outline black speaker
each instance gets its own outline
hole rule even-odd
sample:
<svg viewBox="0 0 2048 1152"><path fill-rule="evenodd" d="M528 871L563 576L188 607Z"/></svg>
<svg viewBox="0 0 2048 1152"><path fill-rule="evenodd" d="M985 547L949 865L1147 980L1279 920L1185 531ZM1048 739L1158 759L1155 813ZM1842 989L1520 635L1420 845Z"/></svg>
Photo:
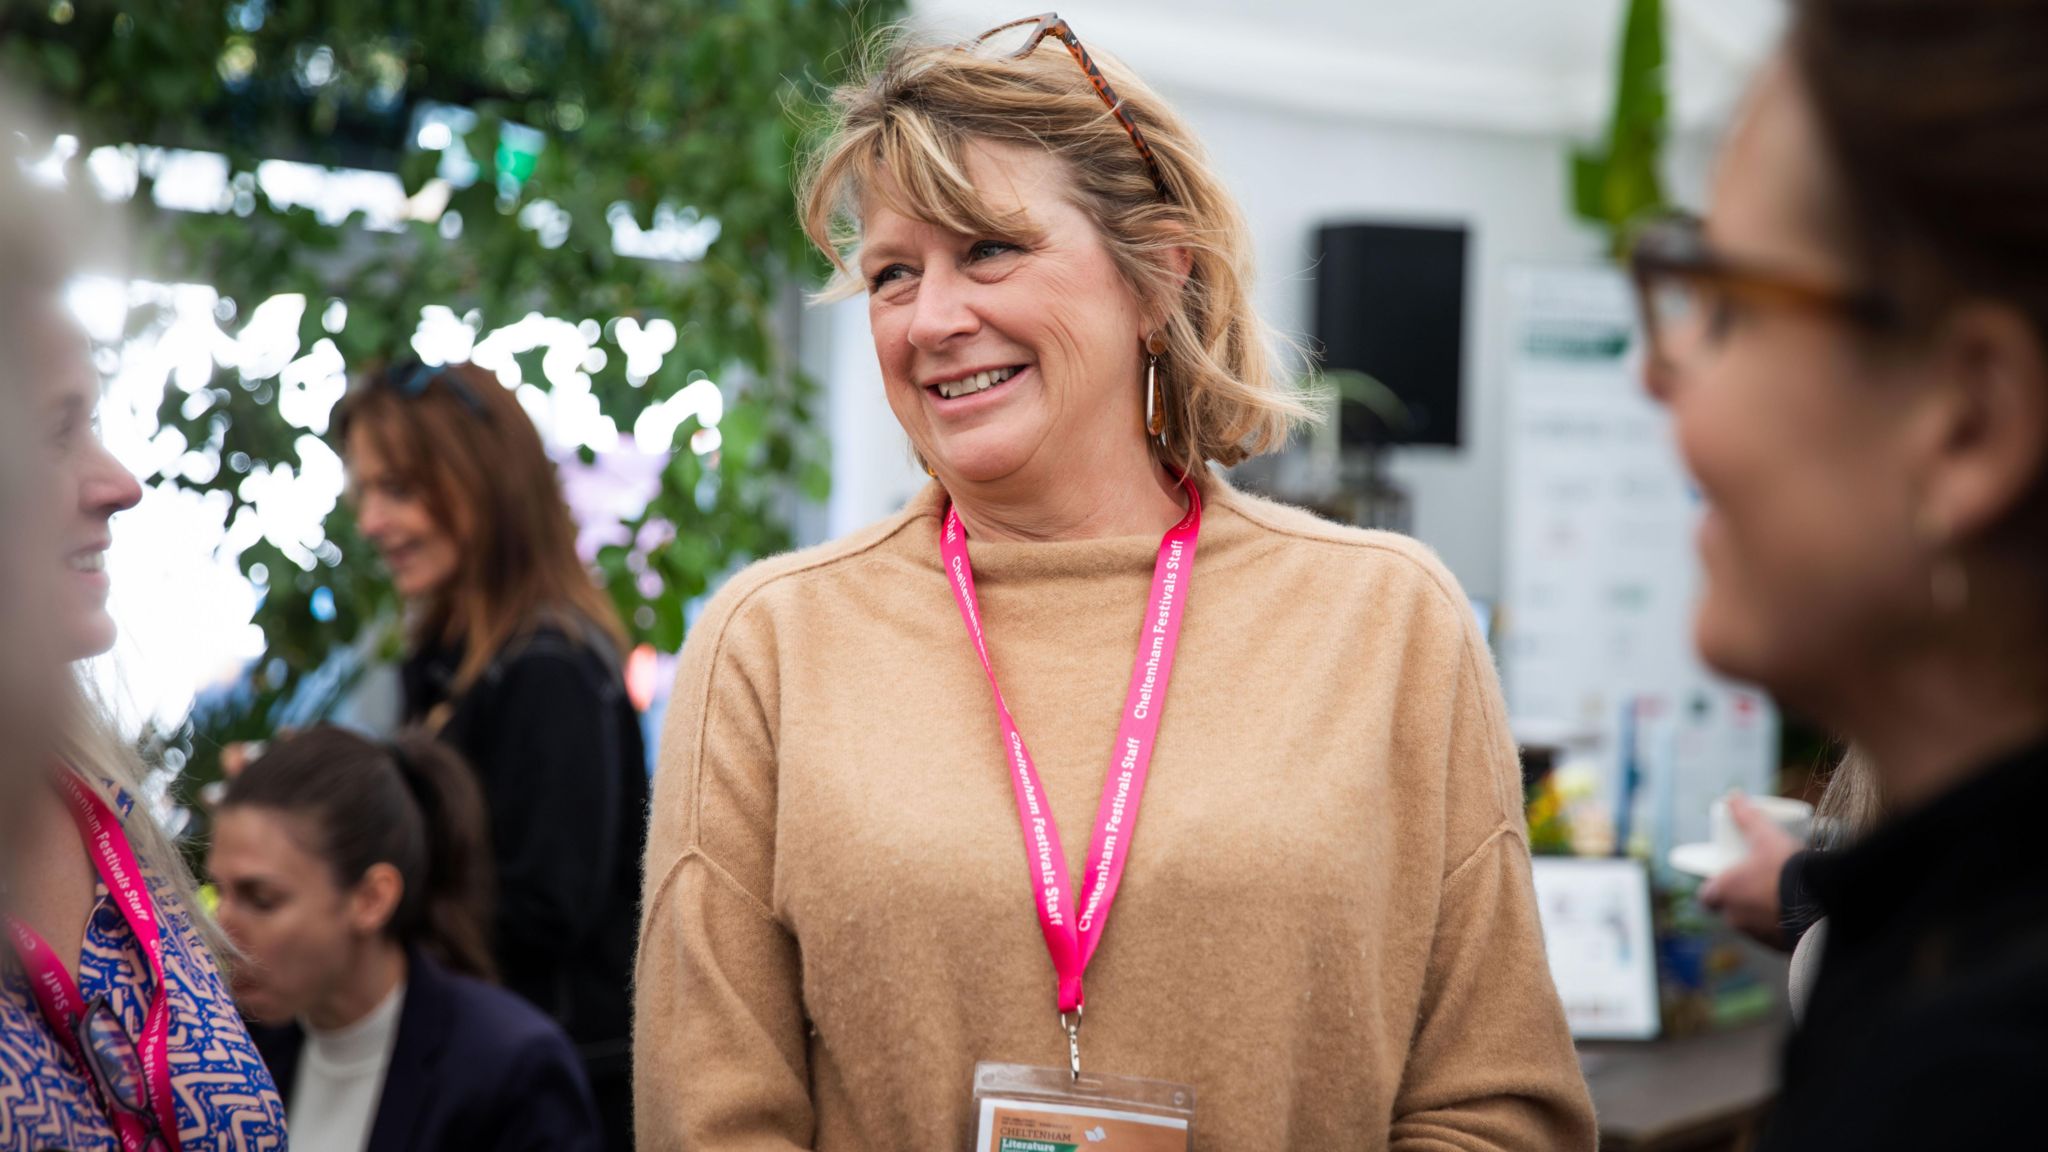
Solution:
<svg viewBox="0 0 2048 1152"><path fill-rule="evenodd" d="M1408 413L1405 427L1384 422L1362 404L1347 403L1341 408L1340 433L1345 447L1388 443L1459 446L1461 435L1467 232L1465 228L1367 224L1322 226L1317 236L1314 330L1324 371L1354 370L1375 377L1399 399Z"/></svg>

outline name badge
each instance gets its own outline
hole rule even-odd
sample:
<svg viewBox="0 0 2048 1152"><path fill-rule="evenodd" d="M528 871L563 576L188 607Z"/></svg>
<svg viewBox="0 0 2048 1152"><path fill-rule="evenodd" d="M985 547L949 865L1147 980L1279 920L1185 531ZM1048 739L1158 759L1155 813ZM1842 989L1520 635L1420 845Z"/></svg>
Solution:
<svg viewBox="0 0 2048 1152"><path fill-rule="evenodd" d="M1192 1147L1193 1088L1161 1081L1125 1077L1086 1075L1075 1078L1069 1070L983 1062L976 1066L974 1100L978 1123L974 1152L1187 1152Z"/></svg>

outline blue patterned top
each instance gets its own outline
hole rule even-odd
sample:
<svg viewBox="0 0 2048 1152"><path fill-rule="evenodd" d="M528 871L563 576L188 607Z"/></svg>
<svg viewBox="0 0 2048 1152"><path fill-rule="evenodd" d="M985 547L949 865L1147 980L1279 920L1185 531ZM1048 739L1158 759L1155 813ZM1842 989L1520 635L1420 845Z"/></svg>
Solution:
<svg viewBox="0 0 2048 1152"><path fill-rule="evenodd" d="M191 922L189 911L162 897L165 885L145 864L152 892L158 894L165 927L163 963L171 1015L168 1051L180 1139L185 1152L261 1152L286 1149L285 1111L277 1088L251 1040L215 964ZM49 1029L19 965L10 959L0 966L0 1152L40 1152L51 1147L74 1152L119 1152L119 1140L99 1105L90 1077ZM101 881L83 943L78 974L79 991L86 1002L103 993L131 1035L140 1036L154 986L149 967L128 924ZM125 817L133 803L125 794L115 800Z"/></svg>

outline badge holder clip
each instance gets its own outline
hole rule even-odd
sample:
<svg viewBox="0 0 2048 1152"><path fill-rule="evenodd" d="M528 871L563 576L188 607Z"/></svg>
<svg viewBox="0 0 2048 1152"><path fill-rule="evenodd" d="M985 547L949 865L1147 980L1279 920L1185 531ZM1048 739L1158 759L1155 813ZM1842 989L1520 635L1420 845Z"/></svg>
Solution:
<svg viewBox="0 0 2048 1152"><path fill-rule="evenodd" d="M1093 1152L1185 1152L1193 1146L1194 1088L1157 1080L1078 1073L1078 1016L1062 1017L1069 1034L1070 1067L1060 1069L981 1061L975 1068L974 1102L978 1123L974 1152L1043 1152L1075 1146Z"/></svg>

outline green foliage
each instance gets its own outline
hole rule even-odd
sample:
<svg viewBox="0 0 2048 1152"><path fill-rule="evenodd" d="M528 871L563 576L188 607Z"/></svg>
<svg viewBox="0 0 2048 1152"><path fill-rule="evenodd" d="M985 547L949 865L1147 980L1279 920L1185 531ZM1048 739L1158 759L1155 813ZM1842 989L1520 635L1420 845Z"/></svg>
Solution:
<svg viewBox="0 0 2048 1152"><path fill-rule="evenodd" d="M1663 5L1661 0L1630 0L1622 35L1613 114L1604 150L1577 149L1570 158L1574 210L1580 217L1603 226L1609 231L1611 251L1618 257L1623 254L1630 226L1642 216L1667 205L1659 169L1666 132L1667 110Z"/></svg>
<svg viewBox="0 0 2048 1152"><path fill-rule="evenodd" d="M791 489L819 498L829 477L812 384L798 371L781 325L797 289L819 270L796 224L791 181L800 110L837 78L854 42L901 10L897 0L134 0L0 5L0 70L68 108L85 153L102 144L208 149L229 156L237 202L226 214L164 212L152 206L147 172L133 201L150 276L215 285L244 315L274 293L303 293L302 349L327 336L320 319L329 299L346 301L349 320L333 337L351 371L404 354L423 305L444 304L484 332L536 312L568 319L668 318L679 336L658 374L636 387L616 352L591 383L602 410L627 432L640 410L706 375L720 382L728 402L717 453L675 452L643 517L628 527L672 525L668 542L640 555L609 547L599 559L613 597L634 634L671 651L681 643L686 602L740 562L788 547ZM257 616L269 650L253 684L219 715L201 717L194 764L205 777L214 739L265 735L301 688L331 700L339 685L308 680L332 651L364 643L396 617L392 594L343 507L309 569L265 541L241 555L244 571L263 564L269 589ZM266 158L399 172L409 193L427 184L442 156L410 148L415 108L424 101L474 110L475 125L456 137L481 171L448 200L461 228L414 221L395 233L319 223L308 209L273 203L251 175ZM279 415L275 382L218 370L203 402L168 388L160 419L224 464L203 480L184 473L146 479L225 494L235 516L250 471L299 464L296 429ZM616 256L606 214L623 201L644 229L662 202L717 218L721 229L700 261L684 265ZM545 247L520 213L545 200L572 221L560 245ZM660 576L661 590L645 596L636 578L643 569ZM546 136L536 156L521 125ZM334 611L315 617L314 602L331 594Z"/></svg>

